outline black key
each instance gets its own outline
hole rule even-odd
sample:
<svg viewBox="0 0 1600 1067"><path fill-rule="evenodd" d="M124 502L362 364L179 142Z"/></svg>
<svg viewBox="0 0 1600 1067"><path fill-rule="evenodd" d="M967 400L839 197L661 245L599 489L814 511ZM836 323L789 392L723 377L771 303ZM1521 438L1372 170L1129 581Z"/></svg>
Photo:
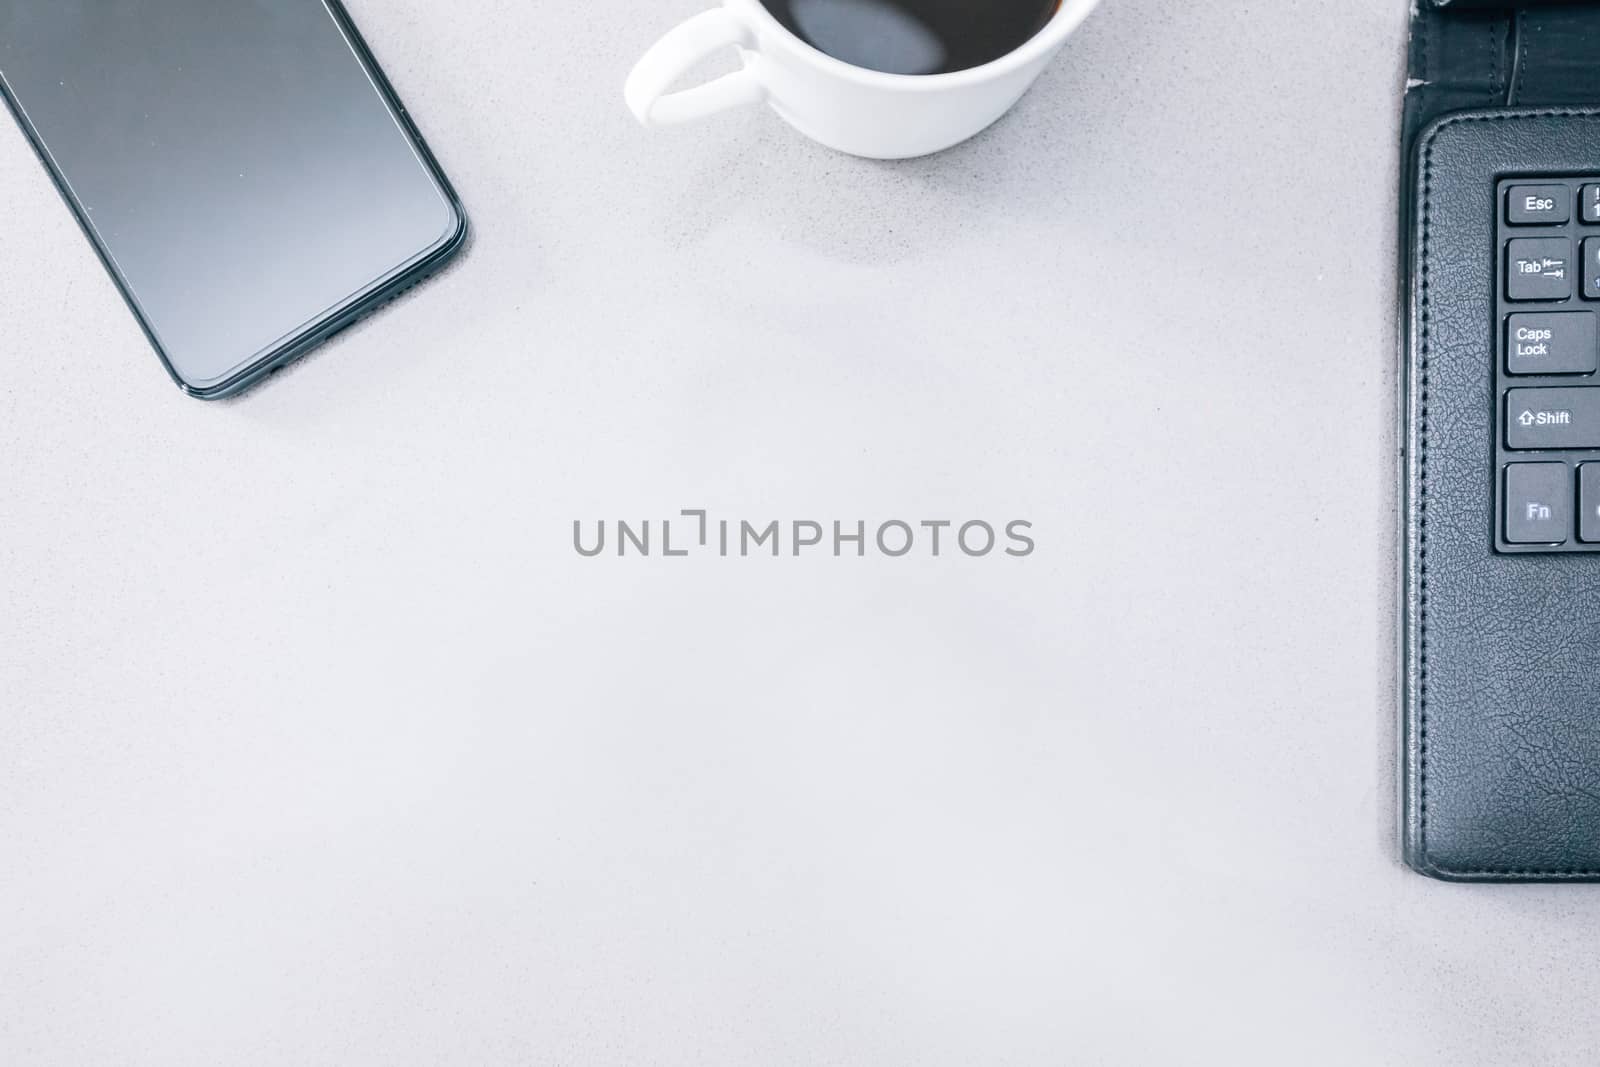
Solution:
<svg viewBox="0 0 1600 1067"><path fill-rule="evenodd" d="M1519 185L1510 187L1507 196L1507 222L1512 225L1565 224L1570 220L1570 196L1568 188L1563 185Z"/></svg>
<svg viewBox="0 0 1600 1067"><path fill-rule="evenodd" d="M1578 535L1580 540L1587 542L1600 542L1600 463L1588 463L1578 467L1579 481L1579 512Z"/></svg>
<svg viewBox="0 0 1600 1067"><path fill-rule="evenodd" d="M1507 299L1514 301L1551 301L1568 299L1572 292L1571 241L1567 238L1518 238L1509 241L1507 251Z"/></svg>
<svg viewBox="0 0 1600 1067"><path fill-rule="evenodd" d="M1586 184L1581 187L1579 195L1580 207L1580 217L1585 224L1600 224L1600 184Z"/></svg>
<svg viewBox="0 0 1600 1067"><path fill-rule="evenodd" d="M1595 312L1557 312L1553 313L1518 313L1509 316L1507 327L1507 373L1518 375L1549 374L1587 374L1600 369L1600 343Z"/></svg>
<svg viewBox="0 0 1600 1067"><path fill-rule="evenodd" d="M1510 390L1507 395L1507 448L1514 449L1600 448L1600 387L1578 387L1574 388L1527 388Z"/></svg>
<svg viewBox="0 0 1600 1067"><path fill-rule="evenodd" d="M1563 463L1520 463L1508 465L1505 476L1505 537L1508 542L1518 544L1562 544L1568 540L1570 527L1571 485L1568 466Z"/></svg>
<svg viewBox="0 0 1600 1067"><path fill-rule="evenodd" d="M1583 259L1583 294L1586 299L1600 299L1600 238L1591 237L1584 239L1581 246Z"/></svg>

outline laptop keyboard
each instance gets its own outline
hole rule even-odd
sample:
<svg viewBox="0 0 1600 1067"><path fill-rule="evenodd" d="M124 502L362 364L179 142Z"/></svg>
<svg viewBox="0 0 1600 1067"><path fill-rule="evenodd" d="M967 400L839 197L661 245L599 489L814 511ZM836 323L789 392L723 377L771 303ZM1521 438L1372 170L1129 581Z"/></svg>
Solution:
<svg viewBox="0 0 1600 1067"><path fill-rule="evenodd" d="M1507 179L1498 185L1496 329L1496 396L1500 399L1496 441L1496 548L1504 553L1600 552L1600 334L1600 175L1586 178Z"/></svg>

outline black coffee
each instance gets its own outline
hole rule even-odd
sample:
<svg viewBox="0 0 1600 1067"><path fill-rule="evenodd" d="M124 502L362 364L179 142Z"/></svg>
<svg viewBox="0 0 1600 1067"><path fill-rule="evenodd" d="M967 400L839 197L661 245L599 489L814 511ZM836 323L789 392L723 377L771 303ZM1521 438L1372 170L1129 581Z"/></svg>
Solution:
<svg viewBox="0 0 1600 1067"><path fill-rule="evenodd" d="M957 71L988 63L1015 50L1042 29L1058 9L1059 0L761 0L765 7L790 31L820 51L853 65L888 73L926 75Z"/></svg>

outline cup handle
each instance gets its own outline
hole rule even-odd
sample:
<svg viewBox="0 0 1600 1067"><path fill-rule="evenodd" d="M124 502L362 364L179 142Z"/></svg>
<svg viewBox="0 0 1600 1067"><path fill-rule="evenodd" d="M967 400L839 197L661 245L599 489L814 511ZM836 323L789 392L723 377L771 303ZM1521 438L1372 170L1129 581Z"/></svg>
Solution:
<svg viewBox="0 0 1600 1067"><path fill-rule="evenodd" d="M723 110L765 99L766 93L755 64L690 89L672 93L666 91L691 68L721 48L732 46L751 48L756 42L752 31L741 18L723 7L701 13L673 29L645 53L627 78L624 91L627 106L644 126L673 125L704 117Z"/></svg>

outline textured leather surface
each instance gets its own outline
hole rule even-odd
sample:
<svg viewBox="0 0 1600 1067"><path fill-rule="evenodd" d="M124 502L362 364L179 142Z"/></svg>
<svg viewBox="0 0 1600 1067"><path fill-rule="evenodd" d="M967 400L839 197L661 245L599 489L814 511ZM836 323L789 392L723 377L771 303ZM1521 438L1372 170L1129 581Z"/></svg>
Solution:
<svg viewBox="0 0 1600 1067"><path fill-rule="evenodd" d="M1600 2L1547 5L1488 2L1466 4L1459 2L1415 9L1409 48L1404 141L1409 146L1423 127L1446 113L1467 109L1563 105L1584 106L1600 105Z"/></svg>
<svg viewBox="0 0 1600 1067"><path fill-rule="evenodd" d="M1446 9L1454 11L1472 9L1499 9L1577 5L1591 2L1591 0L1524 0L1520 3L1516 3L1511 0L1427 0L1428 6L1437 9Z"/></svg>
<svg viewBox="0 0 1600 1067"><path fill-rule="evenodd" d="M1446 116L1421 134L1416 146L1412 214L1406 403L1405 854L1412 867L1436 877L1466 880L1600 880L1600 558L1587 556L1499 556L1492 550L1493 392L1494 183L1501 175L1600 172L1600 111L1576 109L1500 110Z"/></svg>

